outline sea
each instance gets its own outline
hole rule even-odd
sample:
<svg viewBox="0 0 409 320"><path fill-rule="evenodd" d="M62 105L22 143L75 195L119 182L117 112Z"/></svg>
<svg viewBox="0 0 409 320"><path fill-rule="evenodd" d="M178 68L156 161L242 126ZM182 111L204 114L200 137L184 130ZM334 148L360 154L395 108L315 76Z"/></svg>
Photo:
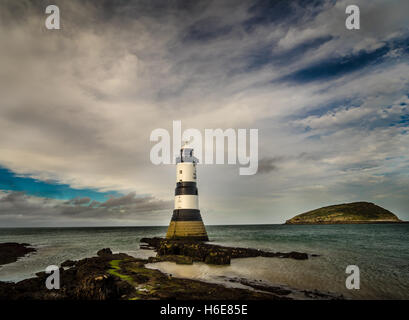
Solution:
<svg viewBox="0 0 409 320"><path fill-rule="evenodd" d="M295 251L318 255L307 260L299 260L265 257L233 259L230 266L217 266L198 263L191 265L180 265L170 262L163 262L147 265L176 277L195 279L229 285L231 278L241 278L301 290L314 290L342 295L348 299L409 299L409 224L354 224L349 225L241 225L207 226L210 243L230 246L256 248L264 250L286 252ZM0 281L8 281L15 282L32 277L39 271L44 271L48 265L58 265L67 259L75 260L95 256L98 249L110 247L113 252L123 252L136 257L145 258L156 255L153 251L139 249L140 239L144 237L165 237L167 227L85 227L83 228L0 228L0 242L22 242L31 244L38 251L21 258L16 262L0 266ZM359 270L359 289L348 289L346 285L348 274L346 270L349 265L357 266Z"/></svg>

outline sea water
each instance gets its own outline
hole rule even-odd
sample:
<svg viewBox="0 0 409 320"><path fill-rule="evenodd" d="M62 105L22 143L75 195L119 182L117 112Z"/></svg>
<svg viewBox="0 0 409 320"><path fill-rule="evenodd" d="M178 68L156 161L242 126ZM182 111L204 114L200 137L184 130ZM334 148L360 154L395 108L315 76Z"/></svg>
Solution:
<svg viewBox="0 0 409 320"><path fill-rule="evenodd" d="M177 277L190 278L213 282L222 282L229 278L245 278L298 289L318 290L341 294L348 298L369 299L409 299L409 224L360 224L356 225L272 225L208 226L207 230L211 243L229 246L238 246L285 252L296 251L319 255L306 260L299 260L275 258L253 258L233 259L230 266L212 266L201 263L190 265L179 265L169 262L163 262L150 266ZM0 242L25 242L34 246L38 251L16 261L0 267L0 281L17 281L34 276L36 272L43 271L49 265L58 265L67 259L75 260L96 255L99 249L109 247L114 252L125 252L132 256L146 258L156 254L152 251L139 249L139 240L143 237L165 236L166 227L92 227L86 228L0 228ZM350 290L346 288L345 281L348 276L345 271L348 265L358 265L360 272L360 290Z"/></svg>

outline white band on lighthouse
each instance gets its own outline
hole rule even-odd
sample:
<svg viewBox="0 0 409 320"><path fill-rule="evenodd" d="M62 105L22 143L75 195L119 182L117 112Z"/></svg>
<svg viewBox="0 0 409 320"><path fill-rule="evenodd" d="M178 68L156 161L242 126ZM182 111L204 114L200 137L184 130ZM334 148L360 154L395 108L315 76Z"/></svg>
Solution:
<svg viewBox="0 0 409 320"><path fill-rule="evenodd" d="M186 182L190 181L192 182L196 182L196 163L188 162L184 162L182 163L178 163L177 165L176 180L178 182Z"/></svg>
<svg viewBox="0 0 409 320"><path fill-rule="evenodd" d="M199 209L198 200L198 196L196 195L177 195L179 196L175 196L175 200L174 209Z"/></svg>

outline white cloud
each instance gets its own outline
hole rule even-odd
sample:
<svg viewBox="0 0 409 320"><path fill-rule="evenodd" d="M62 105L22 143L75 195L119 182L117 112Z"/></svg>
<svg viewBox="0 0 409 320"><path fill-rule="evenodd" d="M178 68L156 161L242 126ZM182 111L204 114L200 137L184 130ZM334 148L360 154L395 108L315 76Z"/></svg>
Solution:
<svg viewBox="0 0 409 320"><path fill-rule="evenodd" d="M150 132L159 127L170 129L174 120L182 120L182 128L260 128L260 158L283 158L277 170L271 170L268 174L245 178L238 176L236 168L214 167L199 167L202 212L221 212L210 216L209 223L219 223L229 220L229 214L237 214L243 223L249 222L247 213L257 211L253 219L262 222L281 222L303 207L321 204L326 194L329 202L334 194L350 194L333 187L359 178L366 179L367 172L346 172L341 164L357 164L369 161L377 161L376 175L399 171L402 167L389 168L385 157L403 157L408 150L408 136L399 134L396 128L375 128L371 131L360 128L360 120L372 116L376 122L387 113L399 115L402 111L397 103L390 109L384 108L402 97L409 85L409 67L404 59L364 68L334 79L298 84L277 81L281 77L323 60L364 50L371 52L393 38L402 36L407 19L398 5L379 1L370 4L358 1L362 8L362 30L354 34L344 29L344 1L333 6L327 3L323 12L292 25L258 25L249 34L241 23L251 17L247 4L210 2L196 11L184 15L180 10L150 11L132 3L120 14L104 19L99 7L89 4L85 6L74 1L64 2L61 9L64 14L63 30L56 32L42 31L42 14L29 0L21 20L11 21L10 1L1 4L3 19L0 25L0 142L0 165L42 180L53 179L77 188L93 188L154 195L161 201L172 199L174 184L174 167L154 166L149 162ZM264 47L271 47L271 55L284 53L305 42L329 34L333 39L288 63L267 63L250 70L246 68L250 58ZM185 37L188 27L211 17L218 27L231 26L229 35L205 41L190 41ZM311 127L318 135L336 126L337 132L316 140L308 138L313 134L297 131L299 125ZM332 103L335 108L321 115L303 116ZM367 198L384 193L381 182L376 190L367 193ZM278 215L270 215L273 205L282 208ZM300 198L296 207L289 204L295 196ZM314 157L298 158L303 152ZM384 10L390 10L392 18L383 14ZM351 105L336 101L353 100ZM245 195L251 189L251 198ZM359 108L355 101L363 102ZM396 207L403 213L403 206ZM380 29L379 18L384 28Z"/></svg>

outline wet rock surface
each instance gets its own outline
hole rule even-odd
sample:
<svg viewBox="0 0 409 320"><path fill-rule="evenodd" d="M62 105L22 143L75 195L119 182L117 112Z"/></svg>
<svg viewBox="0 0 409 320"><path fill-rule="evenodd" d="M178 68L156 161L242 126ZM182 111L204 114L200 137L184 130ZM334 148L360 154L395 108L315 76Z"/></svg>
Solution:
<svg viewBox="0 0 409 320"><path fill-rule="evenodd" d="M187 279L175 278L158 270L147 268L144 264L162 261L172 261L183 264L192 264L195 258L185 255L161 255L147 259L138 259L123 253L114 254L108 247L97 252L97 256L76 261L68 260L61 263L60 272L60 289L46 289L46 280L50 275L43 272L36 273L36 277L13 283L0 281L0 300L156 300L160 299L199 300L273 300L310 299L335 299L340 298L316 291L299 291L244 279L231 279L227 281L239 283L243 287L232 287L219 284ZM230 248L219 251L212 246L211 254L202 247L202 243L192 243L179 253L189 252L195 248L199 250L201 259L225 264L226 260L232 257L241 257L247 254L254 256L254 252L247 253L241 248ZM169 243L161 241L160 238L154 238L151 242L160 247L162 252L175 251L177 247L171 245L169 250ZM283 255L276 253L277 257Z"/></svg>
<svg viewBox="0 0 409 320"><path fill-rule="evenodd" d="M185 264L189 265L193 264L193 260L191 257L180 255L163 255L165 256L149 257L148 259L148 263L153 263L167 261L175 262L177 264Z"/></svg>
<svg viewBox="0 0 409 320"><path fill-rule="evenodd" d="M0 243L0 265L11 263L17 261L18 258L22 257L31 252L35 252L37 250L28 246L30 246L30 245L26 243L18 243L10 242L8 243Z"/></svg>
<svg viewBox="0 0 409 320"><path fill-rule="evenodd" d="M76 262L72 260L68 260L64 261L61 265L61 267L70 267L75 266Z"/></svg>
<svg viewBox="0 0 409 320"><path fill-rule="evenodd" d="M0 282L0 300L76 300L80 299L89 300L101 300L118 299L132 288L131 286L112 275L108 273L111 259L122 259L128 255L120 254L108 256L87 258L74 262L70 260L65 261L60 265L66 267L71 266L66 270L60 267L60 289L47 289L46 284L46 278L51 275L44 272L38 272L34 278L26 279L16 283L8 282Z"/></svg>
<svg viewBox="0 0 409 320"><path fill-rule="evenodd" d="M156 237L154 238L141 238L141 249L152 249L156 251L158 261L175 261L170 257L177 256L184 256L189 257L194 261L204 262L208 264L225 265L229 265L232 259L236 258L259 257L265 257L288 258L299 260L305 260L309 258L308 253L294 252L284 253L263 251L258 249L234 247L226 247L202 242L182 240L170 240Z"/></svg>
<svg viewBox="0 0 409 320"><path fill-rule="evenodd" d="M0 300L103 300L176 299L183 300L242 299L246 300L261 299L288 299L278 294L238 288L229 288L222 285L203 282L194 280L174 278L157 270L145 268L145 264L149 261L144 259L138 259L122 253L109 255L107 250L100 256L82 259L73 263L69 259L60 265L71 266L67 269L60 268L60 289L47 289L45 283L49 275L44 272L37 273L37 277L24 280L16 283L0 282Z"/></svg>
<svg viewBox="0 0 409 320"><path fill-rule="evenodd" d="M315 290L299 290L280 285L272 285L265 282L261 280L251 280L243 278L239 278L235 277L231 278L227 278L222 276L226 280L233 283L238 283L251 288L255 290L261 291L268 292L291 299L295 299L297 300L301 299L318 300L341 300L345 299L342 295L336 294L329 292L322 292Z"/></svg>
<svg viewBox="0 0 409 320"><path fill-rule="evenodd" d="M110 248L106 248L99 250L97 253L98 256L103 256L112 255L112 252Z"/></svg>

